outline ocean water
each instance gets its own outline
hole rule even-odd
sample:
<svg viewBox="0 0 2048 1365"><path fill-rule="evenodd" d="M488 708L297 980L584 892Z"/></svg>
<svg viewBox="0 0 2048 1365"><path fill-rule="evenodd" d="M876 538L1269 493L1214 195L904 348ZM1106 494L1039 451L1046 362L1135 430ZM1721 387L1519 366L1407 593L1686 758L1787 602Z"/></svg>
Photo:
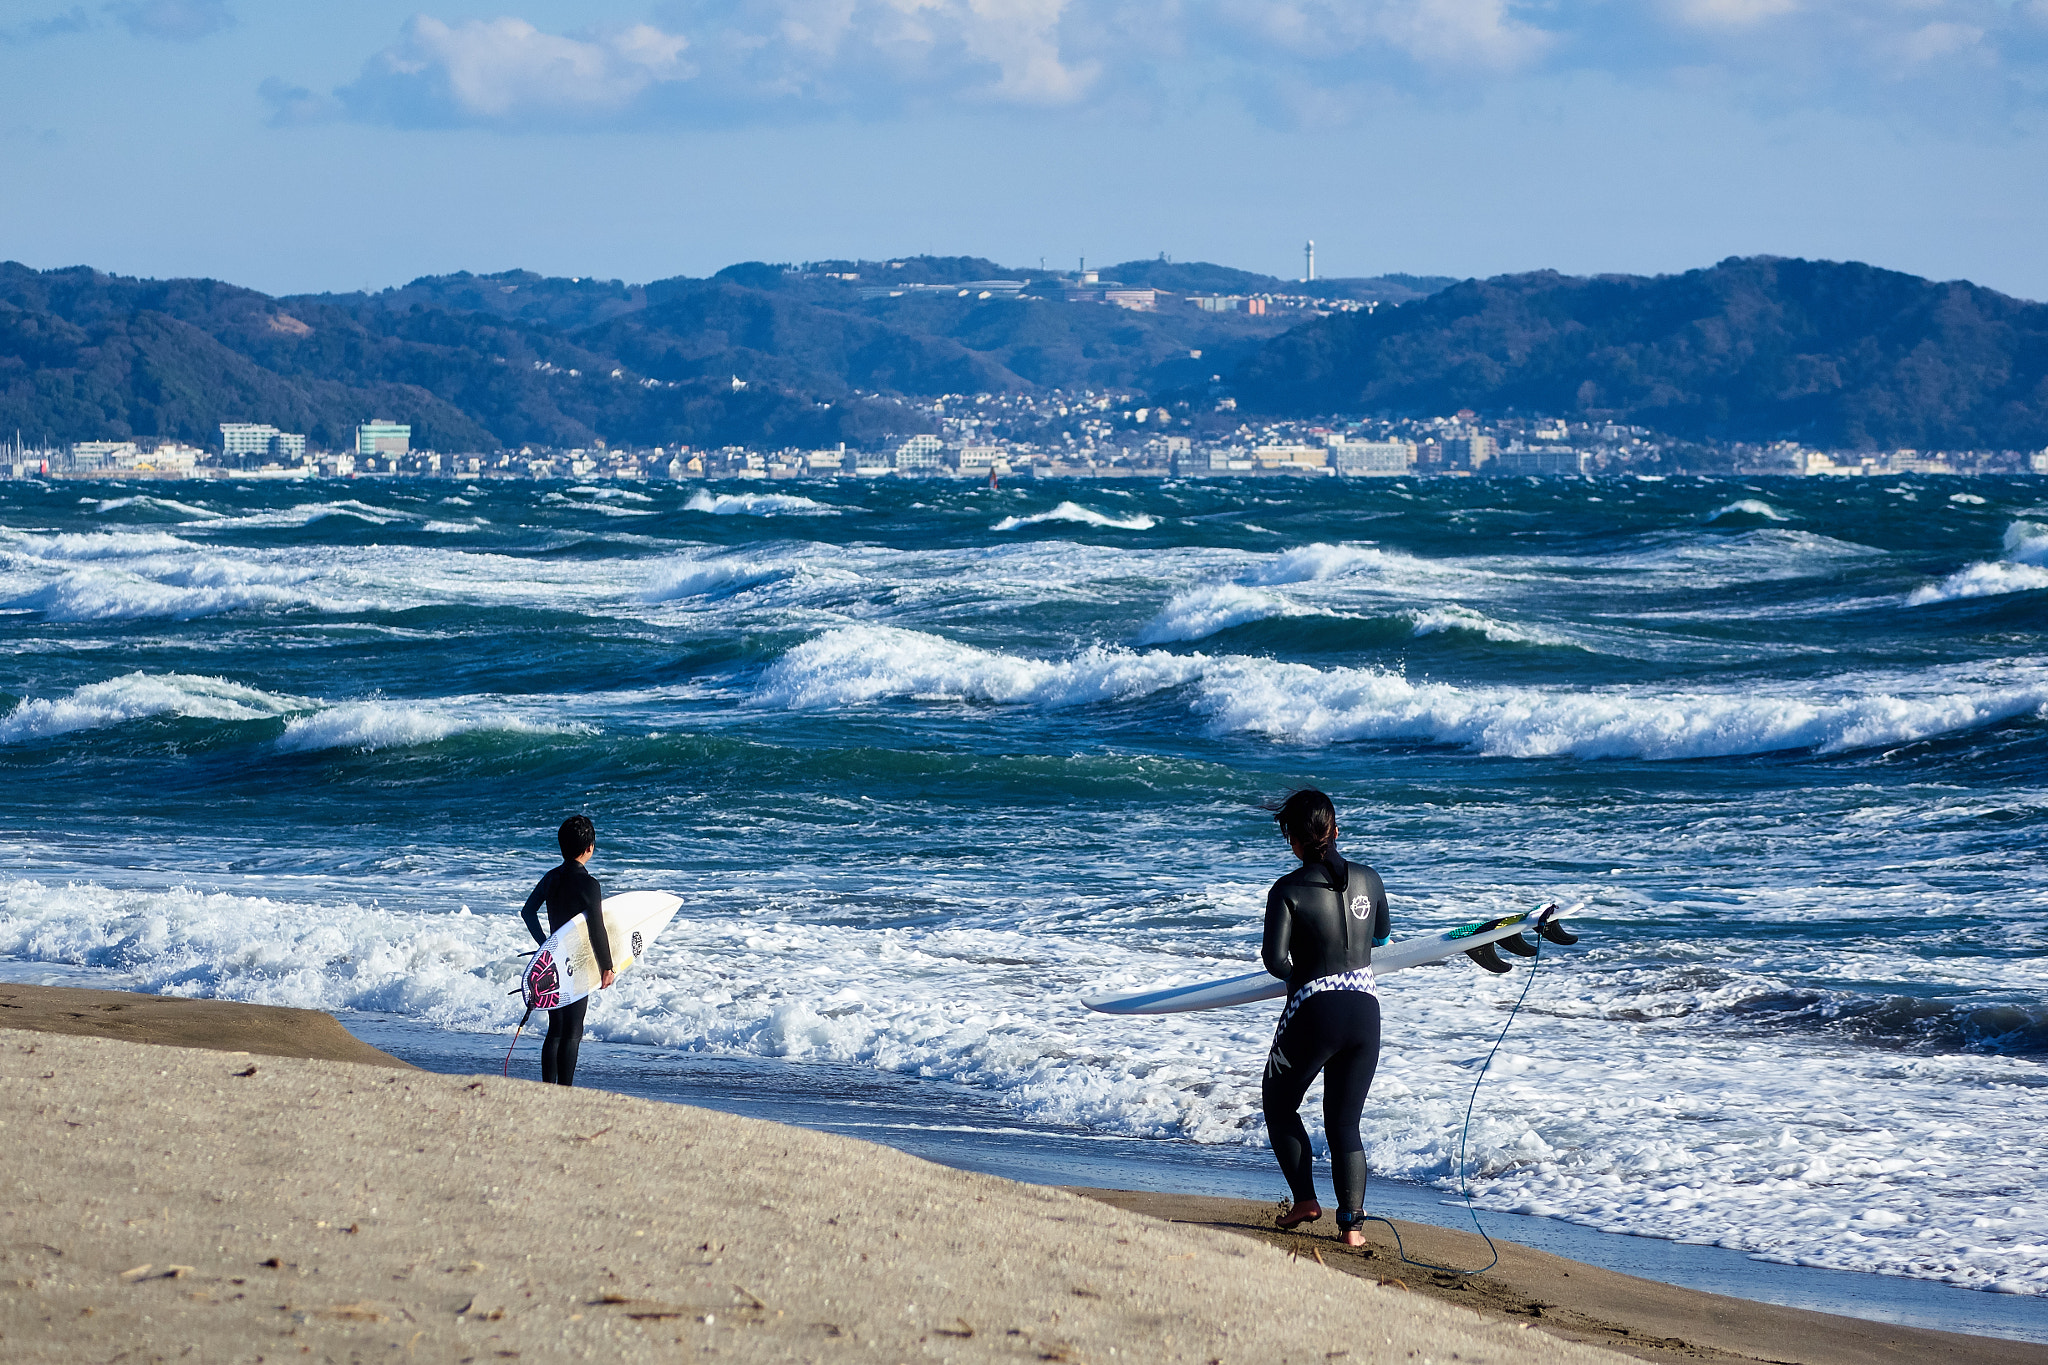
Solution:
<svg viewBox="0 0 2048 1365"><path fill-rule="evenodd" d="M1434 481L641 487L452 483L0 484L0 959L160 991L361 1012L470 1041L509 1033L523 931L515 914L567 812L592 814L607 888L669 888L686 899L676 924L590 1015L595 1038L798 1086L929 1083L994 1122L1118 1140L1174 1138L1241 1159L1264 1145L1257 1084L1276 1006L1131 1021L1088 1014L1080 994L1241 973L1254 961L1265 888L1290 860L1261 803L1311 783L1337 799L1347 852L1382 871L1400 936L1553 899L1584 900L1576 949L1548 949L1480 1097L1469 1146L1479 1206L1744 1251L1769 1259L2048 1295L2048 1192L2038 1166L2048 1091L2048 480ZM1387 1045L1365 1119L1375 1173L1450 1189L1473 1076L1526 982L1456 960L1385 981Z"/></svg>

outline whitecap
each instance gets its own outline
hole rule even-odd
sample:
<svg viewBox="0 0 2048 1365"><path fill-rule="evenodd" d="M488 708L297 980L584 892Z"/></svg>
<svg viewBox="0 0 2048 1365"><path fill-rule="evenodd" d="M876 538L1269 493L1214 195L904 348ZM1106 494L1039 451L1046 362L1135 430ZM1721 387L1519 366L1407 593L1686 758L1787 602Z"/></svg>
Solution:
<svg viewBox="0 0 2048 1365"><path fill-rule="evenodd" d="M685 504L685 510L716 515L740 515L763 516L786 515L838 515L841 509L800 495L748 493L714 494L700 488Z"/></svg>
<svg viewBox="0 0 2048 1365"><path fill-rule="evenodd" d="M1238 581L1245 584L1271 586L1318 581L1345 576L1362 570L1381 571L1391 566L1423 566L1426 562L1402 555L1392 555L1377 548L1330 544L1318 542L1285 551L1240 575Z"/></svg>
<svg viewBox="0 0 2048 1365"><path fill-rule="evenodd" d="M348 748L365 752L432 744L455 735L478 730L538 734L566 733L575 727L537 725L515 716L478 710L472 703L452 711L461 699L451 699L432 705L374 700L336 704L290 720L275 746L288 753Z"/></svg>
<svg viewBox="0 0 2048 1365"><path fill-rule="evenodd" d="M2003 557L1997 561L1981 561L1967 566L1937 584L1924 585L1907 594L1906 605L1917 606L1963 599L2048 589L2048 525L2022 520L2010 524L2003 539Z"/></svg>
<svg viewBox="0 0 2048 1365"><path fill-rule="evenodd" d="M1703 520L1711 523L1726 517L1741 516L1760 517L1771 521L1782 522L1789 520L1788 516L1761 499L1743 498L1732 502L1716 509Z"/></svg>
<svg viewBox="0 0 2048 1365"><path fill-rule="evenodd" d="M1407 617L1413 623L1412 635L1417 638L1449 632L1470 632L1478 634L1495 643L1517 643L1584 648L1580 643L1566 636L1536 627L1502 622L1459 604L1452 603L1433 608L1408 612Z"/></svg>
<svg viewBox="0 0 2048 1365"><path fill-rule="evenodd" d="M1300 611L1277 593L1229 582L1199 586L1173 596L1138 633L1137 643L1154 644L1205 638L1226 629L1263 619L1296 614Z"/></svg>
<svg viewBox="0 0 2048 1365"><path fill-rule="evenodd" d="M9 550L34 558L50 560L94 560L193 550L197 547L191 542L165 532L105 532L33 534L0 527L0 544Z"/></svg>
<svg viewBox="0 0 2048 1365"><path fill-rule="evenodd" d="M9 605L41 612L47 620L76 622L104 620L163 618L186 620L247 610L285 609L326 604L293 583L299 574L269 575L255 566L203 561L198 564L152 577L120 570L94 568L70 572L12 599Z"/></svg>
<svg viewBox="0 0 2048 1365"><path fill-rule="evenodd" d="M1042 660L978 648L921 632L886 626L852 626L827 632L788 651L765 672L754 693L757 702L796 709L864 704L892 698L945 699L1058 707L1138 697L1179 685L1201 674L1203 657L1092 647L1066 660Z"/></svg>
<svg viewBox="0 0 2048 1365"><path fill-rule="evenodd" d="M80 502L93 504L98 512L102 514L131 506L162 509L182 515L199 518L219 518L222 514L203 507L147 495L132 495L126 497L101 500L82 498Z"/></svg>
<svg viewBox="0 0 2048 1365"><path fill-rule="evenodd" d="M287 509L252 513L238 516L220 516L209 514L210 520L186 523L190 528L211 530L235 528L254 529L305 527L319 521L337 517L349 518L380 526L402 521L424 519L417 514L396 509L376 507L356 500L344 500L339 502L299 504Z"/></svg>
<svg viewBox="0 0 2048 1365"><path fill-rule="evenodd" d="M1156 526L1156 519L1147 514L1137 513L1125 518L1114 517L1069 501L1064 501L1050 511L1024 516L1008 516L995 523L991 529L998 532L1014 530L1026 526L1058 521L1078 523L1106 529L1145 530Z"/></svg>
<svg viewBox="0 0 2048 1365"><path fill-rule="evenodd" d="M0 721L0 743L16 743L165 715L231 721L270 719L313 705L302 699L269 693L221 678L181 674L150 674L139 671L77 688L63 699L25 699Z"/></svg>
<svg viewBox="0 0 2048 1365"><path fill-rule="evenodd" d="M711 561L685 560L662 564L650 577L639 595L642 601L659 602L731 592L786 577L786 570L737 559L716 559Z"/></svg>
<svg viewBox="0 0 2048 1365"><path fill-rule="evenodd" d="M1997 723L2048 708L2048 681L2005 686L1938 679L1902 680L1783 693L1462 687L1443 683L1416 683L1397 673L1374 669L1321 669L1268 660L1219 660L1202 675L1195 708L1220 732L1252 733L1306 745L1370 739L1449 744L1497 757L1676 760L1807 750L1828 753L1902 744Z"/></svg>

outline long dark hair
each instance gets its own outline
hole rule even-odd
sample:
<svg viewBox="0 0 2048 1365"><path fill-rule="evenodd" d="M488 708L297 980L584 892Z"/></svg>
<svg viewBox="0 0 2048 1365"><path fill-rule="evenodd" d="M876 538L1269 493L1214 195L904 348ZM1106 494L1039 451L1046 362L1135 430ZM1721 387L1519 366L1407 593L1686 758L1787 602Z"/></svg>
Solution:
<svg viewBox="0 0 2048 1365"><path fill-rule="evenodd" d="M1274 818L1288 839L1315 853L1333 843L1337 823L1334 806L1327 794L1315 789L1301 789L1290 793L1276 811Z"/></svg>
<svg viewBox="0 0 2048 1365"><path fill-rule="evenodd" d="M1322 863L1333 886L1341 892L1348 882L1348 865L1335 849L1337 822L1334 804L1326 794L1317 789L1300 789L1290 794L1280 806L1274 817L1288 839L1309 854L1307 861Z"/></svg>

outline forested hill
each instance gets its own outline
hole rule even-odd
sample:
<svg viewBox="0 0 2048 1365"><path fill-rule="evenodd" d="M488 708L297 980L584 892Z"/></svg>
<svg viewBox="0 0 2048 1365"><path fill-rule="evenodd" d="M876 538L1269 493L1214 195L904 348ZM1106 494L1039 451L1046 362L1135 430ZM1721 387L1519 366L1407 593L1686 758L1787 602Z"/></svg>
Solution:
<svg viewBox="0 0 2048 1365"><path fill-rule="evenodd" d="M173 437L212 446L220 421L260 421L308 434L317 447L345 448L357 423L379 415L413 424L418 446L448 450L611 444L857 445L926 428L927 420L887 397L1060 388L1157 390L1198 385L1237 366L1301 315L1204 311L1169 293L1156 313L1065 301L1063 278L968 257L917 257L888 262L820 262L801 269L746 262L704 279L681 277L641 285L515 272L428 277L383 293L273 297L213 280L135 280L81 268L40 272L12 263L0 265L0 430L39 441ZM1130 262L1102 276L1174 290L1300 291L1305 287L1217 266ZM1403 301L1450 282L1402 277L1318 282L1322 296ZM950 286L996 278L1031 281L1029 303Z"/></svg>
<svg viewBox="0 0 2048 1365"><path fill-rule="evenodd" d="M2037 449L2048 445L2048 307L1963 282L1938 283L1865 265L1758 257L1673 276L1576 278L1545 272L1468 281L1403 306L1318 319L1268 343L1237 375L1240 404L1270 413L1430 414L1470 407L1490 417L1522 413L1605 418L1687 436L1743 440L1798 439L1829 447Z"/></svg>

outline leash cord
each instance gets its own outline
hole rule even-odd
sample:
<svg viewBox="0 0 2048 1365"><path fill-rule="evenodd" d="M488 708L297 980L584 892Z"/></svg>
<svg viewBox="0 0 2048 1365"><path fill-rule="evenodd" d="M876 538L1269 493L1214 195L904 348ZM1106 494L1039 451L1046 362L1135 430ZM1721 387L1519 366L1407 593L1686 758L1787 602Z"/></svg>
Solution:
<svg viewBox="0 0 2048 1365"><path fill-rule="evenodd" d="M1541 957L1542 938L1539 933L1536 940L1538 952L1529 962L1524 986L1476 1077L1470 1095L1459 1143L1459 1189L1475 1227L1491 1252L1493 1258L1484 1266L1470 1270L1443 1266L1409 1257L1405 1252L1399 1230L1391 1220L1378 1215L1367 1215L1360 1221L1385 1223L1394 1236L1397 1254L1403 1264L1460 1276L1482 1274L1499 1263L1500 1254L1481 1222L1469 1188L1469 1167L1466 1159L1470 1128L1480 1087L1533 984Z"/></svg>

